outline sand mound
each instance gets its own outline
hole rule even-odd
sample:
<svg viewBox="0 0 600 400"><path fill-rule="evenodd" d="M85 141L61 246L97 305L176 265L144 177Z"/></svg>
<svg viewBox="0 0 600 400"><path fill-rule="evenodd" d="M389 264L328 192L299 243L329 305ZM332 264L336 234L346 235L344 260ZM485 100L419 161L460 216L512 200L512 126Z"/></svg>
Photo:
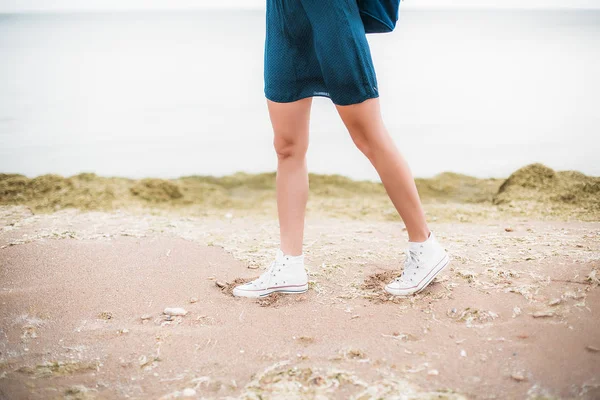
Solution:
<svg viewBox="0 0 600 400"><path fill-rule="evenodd" d="M415 179L419 193L421 198L433 198L437 201L448 201L470 203L490 202L496 192L504 179L494 178L482 179L462 174L450 172L443 172L431 178L425 179L419 178Z"/></svg>
<svg viewBox="0 0 600 400"><path fill-rule="evenodd" d="M600 210L600 178L587 176L577 171L555 171L540 163L536 163L521 168L513 173L500 187L493 199L493 204L501 204L519 201L552 202L579 206L593 210Z"/></svg>
<svg viewBox="0 0 600 400"><path fill-rule="evenodd" d="M94 209L107 209L111 208L116 197L114 191L103 182L106 178L100 178L92 174L82 174L67 178L58 175L50 174L44 175L31 179L22 175L2 174L0 178L0 204L26 204L34 209L52 211L68 207L74 207L87 210Z"/></svg>
<svg viewBox="0 0 600 400"><path fill-rule="evenodd" d="M178 185L167 180L147 178L137 181L130 189L131 193L135 196L152 203L159 203L181 198L183 197Z"/></svg>
<svg viewBox="0 0 600 400"><path fill-rule="evenodd" d="M360 287L362 296L372 302L378 304L389 302L398 303L403 301L404 297L394 296L389 294L384 290L384 286L392 281L400 275L401 271L395 270L385 270L387 271L378 272L368 275L364 280Z"/></svg>
<svg viewBox="0 0 600 400"><path fill-rule="evenodd" d="M378 194L385 195L385 189L381 183L368 181L358 181L336 174L332 174L328 175L324 174L309 174L309 183L311 194L322 196L347 197L352 197L358 194L366 195L369 194Z"/></svg>
<svg viewBox="0 0 600 400"><path fill-rule="evenodd" d="M86 210L106 210L122 208L139 209L148 208L173 211L183 210L187 215L223 214L234 210L237 216L245 213L276 215L276 172L253 174L239 172L228 176L190 176L173 179L146 178L138 180L114 177L101 177L89 172L67 177L51 174L31 178L17 174L0 174L0 205L25 205L35 212L52 212L65 208L76 208ZM445 172L428 179L420 178L415 179L421 200L426 204L428 216L435 220L452 220L467 221L484 218L504 212L520 215L524 213L595 220L600 213L600 178L587 176L575 171L557 172L539 163L516 170L507 180L496 178L482 179L461 174ZM383 183L368 181L356 181L344 176L310 173L308 214L332 217L400 221L400 217L387 195Z"/></svg>
<svg viewBox="0 0 600 400"><path fill-rule="evenodd" d="M257 278L258 277L253 277L255 278L246 278L248 279L241 278L237 278L235 279L230 282L224 282L216 281L216 286L221 289L221 292L229 296L233 296L233 289L238 286L244 284L253 280Z"/></svg>
<svg viewBox="0 0 600 400"><path fill-rule="evenodd" d="M230 175L220 177L195 175L181 178L182 181L190 182L194 181L214 185L220 186L227 189L234 189L242 187L257 190L266 190L275 189L275 182L276 172L261 173L255 174L250 174L242 172L237 172Z"/></svg>
<svg viewBox="0 0 600 400"><path fill-rule="evenodd" d="M547 187L552 185L556 182L557 176L556 172L550 168L538 163L525 166L516 171L503 183L499 189L499 192L503 192L512 186L535 189Z"/></svg>
<svg viewBox="0 0 600 400"><path fill-rule="evenodd" d="M149 178L138 180L108 177L100 177L92 173L83 173L70 177L64 177L52 174L31 178L16 174L0 174L0 204L11 205L24 204L36 211L50 212L65 208L75 208L87 210L105 210L130 207L165 207L170 208L194 205L201 206L224 207L236 206L226 189L218 185L192 178L184 178L176 180L170 180Z"/></svg>
<svg viewBox="0 0 600 400"><path fill-rule="evenodd" d="M367 291L380 292L384 286L399 276L401 272L396 270L389 270L387 271L379 272L367 276L361 286L362 289Z"/></svg>

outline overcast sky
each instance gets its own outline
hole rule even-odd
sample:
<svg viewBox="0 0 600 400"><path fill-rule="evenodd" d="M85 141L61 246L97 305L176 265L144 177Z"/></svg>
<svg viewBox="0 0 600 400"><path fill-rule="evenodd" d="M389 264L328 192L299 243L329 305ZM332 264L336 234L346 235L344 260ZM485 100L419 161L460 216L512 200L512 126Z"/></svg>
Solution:
<svg viewBox="0 0 600 400"><path fill-rule="evenodd" d="M267 0L0 0L0 12L15 11L72 10L104 10L127 9L180 9L215 7L244 8L262 8ZM475 6L484 7L498 7L502 8L511 7L537 8L544 7L587 8L600 8L600 0L461 0L403 0L402 7L408 8L421 8L436 7L455 8Z"/></svg>

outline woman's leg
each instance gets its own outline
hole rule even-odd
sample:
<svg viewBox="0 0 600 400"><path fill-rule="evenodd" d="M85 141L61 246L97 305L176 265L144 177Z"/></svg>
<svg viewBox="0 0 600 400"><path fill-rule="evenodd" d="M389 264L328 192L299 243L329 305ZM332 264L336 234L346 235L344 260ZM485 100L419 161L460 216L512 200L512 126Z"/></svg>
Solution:
<svg viewBox="0 0 600 400"><path fill-rule="evenodd" d="M294 256L302 254L305 213L309 188L306 154L309 140L309 125L312 97L308 97L297 101L286 103L278 103L267 99L268 108L274 134L273 144L277 155L278 161L276 179L277 203L281 242L280 247L284 254Z"/></svg>
<svg viewBox="0 0 600 400"><path fill-rule="evenodd" d="M337 110L357 147L370 161L377 171L392 202L406 225L410 241L415 242L426 241L430 232L426 222L424 213L413 176L407 163L400 153L385 127L381 116L379 98L372 98L359 103L346 106L336 105Z"/></svg>

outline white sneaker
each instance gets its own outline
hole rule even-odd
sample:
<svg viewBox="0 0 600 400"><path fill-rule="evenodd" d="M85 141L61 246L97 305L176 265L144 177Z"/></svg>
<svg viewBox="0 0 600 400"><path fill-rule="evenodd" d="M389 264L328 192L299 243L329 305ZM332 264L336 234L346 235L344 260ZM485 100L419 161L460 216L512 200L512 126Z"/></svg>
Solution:
<svg viewBox="0 0 600 400"><path fill-rule="evenodd" d="M308 289L308 277L304 265L304 253L300 256L294 256L284 255L281 249L277 249L275 260L271 264L266 271L261 274L257 279L234 288L232 295L242 297L250 297L254 298L266 296L274 292L287 293L305 293Z"/></svg>
<svg viewBox="0 0 600 400"><path fill-rule="evenodd" d="M419 292L425 288L435 277L439 273L449 264L449 256L442 246L441 246L431 230L428 239L423 242L409 242L409 247L405 250L406 256L404 269L401 275L393 281L385 286L386 291L394 295L404 296Z"/></svg>

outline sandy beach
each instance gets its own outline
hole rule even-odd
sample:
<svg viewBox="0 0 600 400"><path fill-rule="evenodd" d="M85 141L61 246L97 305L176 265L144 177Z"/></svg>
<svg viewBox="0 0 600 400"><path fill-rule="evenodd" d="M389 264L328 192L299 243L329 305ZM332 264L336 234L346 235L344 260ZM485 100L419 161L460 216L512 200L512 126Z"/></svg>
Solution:
<svg viewBox="0 0 600 400"><path fill-rule="evenodd" d="M223 399L517 399L600 399L600 179L573 172L561 173L533 164L504 179L481 180L449 173L418 183L430 226L451 256L450 266L422 293L406 298L388 296L382 286L402 271L407 234L380 186L332 177L312 177L304 245L311 290L301 295L277 295L258 300L233 298L231 286L258 276L271 260L279 243L272 176L227 177L220 180L182 178L175 181L131 181L90 176L29 178L5 174L0 181L0 398L13 399L161 399L184 398ZM165 315L165 308L183 308L184 315Z"/></svg>

